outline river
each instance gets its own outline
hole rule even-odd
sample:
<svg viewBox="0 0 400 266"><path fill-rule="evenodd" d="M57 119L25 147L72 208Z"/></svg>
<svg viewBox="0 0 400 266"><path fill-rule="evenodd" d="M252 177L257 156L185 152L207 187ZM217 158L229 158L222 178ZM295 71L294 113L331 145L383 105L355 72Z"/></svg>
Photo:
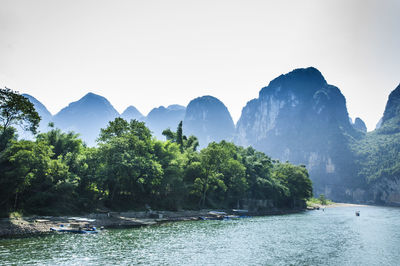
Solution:
<svg viewBox="0 0 400 266"><path fill-rule="evenodd" d="M110 265L114 264L133 265L139 264L150 265L398 265L400 261L400 208L380 207L352 207L340 207L287 215L260 217L223 221L199 221L168 223L160 225L131 229L121 229L107 230L95 235L53 234L24 238L0 239L0 265L16 264L61 265ZM355 214L356 209L362 213L358 218Z"/></svg>

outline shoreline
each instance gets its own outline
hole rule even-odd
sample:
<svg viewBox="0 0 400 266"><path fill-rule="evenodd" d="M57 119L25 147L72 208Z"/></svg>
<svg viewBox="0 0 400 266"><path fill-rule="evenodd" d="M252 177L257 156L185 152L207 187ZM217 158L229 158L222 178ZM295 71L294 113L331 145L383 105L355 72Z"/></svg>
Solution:
<svg viewBox="0 0 400 266"><path fill-rule="evenodd" d="M0 238L26 237L54 233L50 231L50 227L56 227L61 224L78 223L84 224L84 221L74 221L74 218L82 219L94 219L95 221L90 223L97 227L106 229L127 228L134 228L146 226L157 225L170 222L189 221L196 221L201 220L200 217L208 216L208 212L213 211L210 209L193 211L189 210L175 211L138 211L120 212L94 213L83 215L79 215L79 217L65 216L39 216L12 218L4 218L0 219ZM274 209L266 211L254 212L249 212L249 215L254 217L292 214L327 208L348 207L369 207L374 205L343 203L334 203L329 205L314 204L304 209Z"/></svg>
<svg viewBox="0 0 400 266"><path fill-rule="evenodd" d="M345 203L333 203L333 204L325 206L327 208L345 207L365 207L376 206L374 205L359 204Z"/></svg>
<svg viewBox="0 0 400 266"><path fill-rule="evenodd" d="M365 207L378 206L376 205L359 204L347 203L336 203L337 202L328 205L316 204L312 204L312 205L307 207L308 210L315 210L329 208L346 207Z"/></svg>
<svg viewBox="0 0 400 266"><path fill-rule="evenodd" d="M77 217L65 216L38 216L14 218L4 218L0 219L0 238L26 237L52 233L49 228L59 226L60 224L77 223L85 224L85 221L79 221L79 219L95 219L90 223L97 227L106 229L125 228L134 228L146 226L157 225L170 222L189 221L194 221L201 220L200 217L208 216L210 210L191 211L187 210L183 211L165 211L135 212L137 211L125 212L93 213ZM265 211L249 213L250 216L262 216L281 215L297 213L306 211L306 209L277 209Z"/></svg>

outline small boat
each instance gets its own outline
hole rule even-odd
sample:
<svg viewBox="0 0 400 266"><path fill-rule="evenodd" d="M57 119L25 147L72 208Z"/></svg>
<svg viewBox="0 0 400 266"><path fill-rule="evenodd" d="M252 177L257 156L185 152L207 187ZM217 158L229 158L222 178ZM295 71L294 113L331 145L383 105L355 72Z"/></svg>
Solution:
<svg viewBox="0 0 400 266"><path fill-rule="evenodd" d="M220 217L218 216L219 217L205 216L200 216L199 219L202 220L224 220L225 217L221 216Z"/></svg>
<svg viewBox="0 0 400 266"><path fill-rule="evenodd" d="M50 231L61 232L65 232L81 234L95 234L99 232L95 226L91 226L88 224L83 224L85 225L79 224L69 224L66 226L65 226L62 224L61 224L57 227L52 227L51 226Z"/></svg>
<svg viewBox="0 0 400 266"><path fill-rule="evenodd" d="M232 210L234 214L233 215L229 215L225 212L213 211L208 212L207 216L202 216L198 218L201 220L227 220L244 218L248 218L251 216L245 215L249 212L246 210Z"/></svg>
<svg viewBox="0 0 400 266"><path fill-rule="evenodd" d="M215 211L211 211L209 212L208 212L207 216L203 216L199 217L199 219L204 220L224 220L224 219L227 215L227 213L225 212Z"/></svg>
<svg viewBox="0 0 400 266"><path fill-rule="evenodd" d="M238 218L250 218L252 217L248 215L248 212L250 211L243 209L234 209L231 211L235 214L234 215L238 216Z"/></svg>
<svg viewBox="0 0 400 266"><path fill-rule="evenodd" d="M96 219L92 219L79 217L69 217L68 219L69 221L73 221L78 223L81 222L88 223L92 223L96 221Z"/></svg>

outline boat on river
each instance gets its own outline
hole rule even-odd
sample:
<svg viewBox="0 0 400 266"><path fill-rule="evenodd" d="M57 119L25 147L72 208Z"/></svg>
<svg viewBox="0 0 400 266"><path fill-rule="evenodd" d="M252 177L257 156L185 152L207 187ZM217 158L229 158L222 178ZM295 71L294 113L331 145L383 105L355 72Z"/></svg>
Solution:
<svg viewBox="0 0 400 266"><path fill-rule="evenodd" d="M98 233L98 231L96 227L88 224L74 223L70 224L68 224L65 226L62 224L61 224L57 227L52 227L51 226L50 231L59 232L64 232L82 234L94 234Z"/></svg>
<svg viewBox="0 0 400 266"><path fill-rule="evenodd" d="M224 219L227 215L227 213L225 212L215 211L211 211L207 213L207 216L204 216L198 217L202 220L224 220Z"/></svg>

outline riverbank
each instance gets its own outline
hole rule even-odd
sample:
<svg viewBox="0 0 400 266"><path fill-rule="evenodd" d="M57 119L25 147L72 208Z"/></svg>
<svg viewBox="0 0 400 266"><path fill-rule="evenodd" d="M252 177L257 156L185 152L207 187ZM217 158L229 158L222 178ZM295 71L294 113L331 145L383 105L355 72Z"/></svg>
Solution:
<svg viewBox="0 0 400 266"><path fill-rule="evenodd" d="M50 227L56 227L62 224L77 223L86 224L85 220L95 220L90 223L97 227L112 228L131 228L145 226L155 225L167 222L186 221L191 221L198 220L202 217L207 216L210 210L206 210L192 211L187 210L183 211L178 211L174 212L170 211L116 212L100 213L96 213L85 215L80 215L79 217L63 216L58 217L50 216L17 217L0 219L0 237L15 237L50 233ZM277 209L262 212L252 213L248 214L252 216L258 216L279 215L295 213L306 211L303 209Z"/></svg>
<svg viewBox="0 0 400 266"><path fill-rule="evenodd" d="M346 203L335 203L337 202L330 204L326 205L318 204L313 204L310 206L308 206L308 210L313 210L318 209L329 208L346 207L366 207L371 205L356 204Z"/></svg>

